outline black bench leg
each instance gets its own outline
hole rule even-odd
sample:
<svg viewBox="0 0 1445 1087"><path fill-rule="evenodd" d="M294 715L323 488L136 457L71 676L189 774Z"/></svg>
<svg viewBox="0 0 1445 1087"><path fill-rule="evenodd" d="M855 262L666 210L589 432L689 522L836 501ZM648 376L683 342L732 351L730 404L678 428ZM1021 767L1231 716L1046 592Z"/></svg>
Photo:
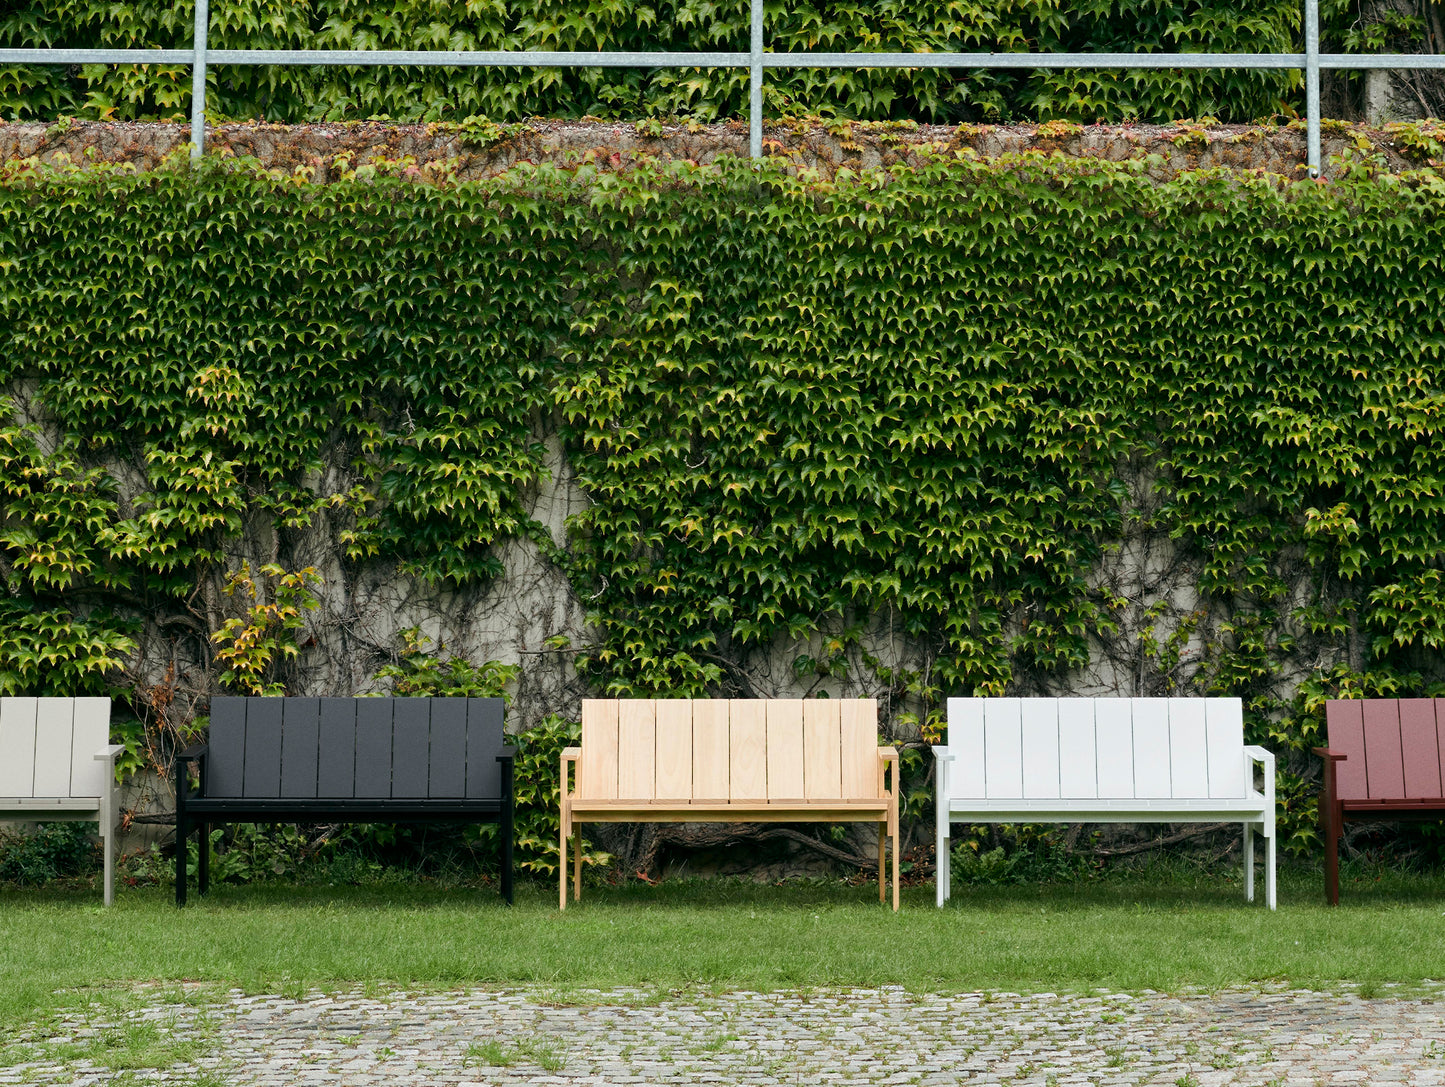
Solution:
<svg viewBox="0 0 1445 1087"><path fill-rule="evenodd" d="M502 895L509 906L513 904L513 843L514 835L513 766L510 759L503 766L503 803L501 824L501 840Z"/></svg>
<svg viewBox="0 0 1445 1087"><path fill-rule="evenodd" d="M198 884L199 893L204 896L209 890L209 867L211 849L209 839L210 824L202 821L199 825Z"/></svg>
<svg viewBox="0 0 1445 1087"><path fill-rule="evenodd" d="M178 805L176 828L175 850L176 866L176 905L181 908L186 904L187 890L187 841L189 826L182 808Z"/></svg>

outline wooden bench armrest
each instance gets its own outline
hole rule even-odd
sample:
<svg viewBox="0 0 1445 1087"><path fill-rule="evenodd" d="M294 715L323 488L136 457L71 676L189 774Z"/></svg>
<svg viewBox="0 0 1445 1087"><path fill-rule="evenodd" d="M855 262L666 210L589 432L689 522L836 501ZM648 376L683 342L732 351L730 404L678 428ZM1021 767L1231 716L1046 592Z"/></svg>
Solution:
<svg viewBox="0 0 1445 1087"><path fill-rule="evenodd" d="M1348 757L1346 753L1323 747L1316 747L1311 750L1315 754L1330 762L1345 761Z"/></svg>
<svg viewBox="0 0 1445 1087"><path fill-rule="evenodd" d="M580 747L568 747L563 749L561 755L562 761L577 761L581 756L582 752Z"/></svg>

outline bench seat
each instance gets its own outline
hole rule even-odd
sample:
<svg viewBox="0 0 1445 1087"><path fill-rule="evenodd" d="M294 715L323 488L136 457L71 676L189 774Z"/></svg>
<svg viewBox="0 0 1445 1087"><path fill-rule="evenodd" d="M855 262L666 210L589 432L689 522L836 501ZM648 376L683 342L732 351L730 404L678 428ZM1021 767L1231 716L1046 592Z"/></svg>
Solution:
<svg viewBox="0 0 1445 1087"><path fill-rule="evenodd" d="M568 900L568 841L573 840L573 898L581 895L581 846L579 826L584 822L669 823L706 822L872 822L878 825L880 901L885 898L885 848L890 835L893 841L893 909L898 909L898 752L877 742L877 704L875 700L584 699L581 746L564 750L561 761L561 852L559 906L565 910ZM894 778L891 789L884 779L889 767Z"/></svg>
<svg viewBox="0 0 1445 1087"><path fill-rule="evenodd" d="M186 904L186 842L193 829L200 833L198 880L201 893L209 890L209 826L229 822L397 822L446 821L499 823L503 898L510 904L513 894L514 749L504 743L502 699L465 698L321 698L219 697L212 699L209 743L182 752L179 761L199 764L199 785L193 793L180 773L177 777L176 903Z"/></svg>
<svg viewBox="0 0 1445 1087"><path fill-rule="evenodd" d="M8 696L0 699L0 820L55 822L78 821L97 822L103 848L103 901L111 906L114 896L115 829L119 814L115 773L116 761L125 747L109 744L111 699L102 697L73 698Z"/></svg>
<svg viewBox="0 0 1445 1087"><path fill-rule="evenodd" d="M948 701L948 744L935 747L936 773L937 905L943 906L951 892L951 823L1164 823L1239 822L1243 826L1246 898L1254 900L1254 833L1265 837L1267 905L1276 907L1274 758L1266 749L1243 744L1242 705L1238 699L953 698ZM1254 766L1263 766L1263 791L1254 788Z"/></svg>

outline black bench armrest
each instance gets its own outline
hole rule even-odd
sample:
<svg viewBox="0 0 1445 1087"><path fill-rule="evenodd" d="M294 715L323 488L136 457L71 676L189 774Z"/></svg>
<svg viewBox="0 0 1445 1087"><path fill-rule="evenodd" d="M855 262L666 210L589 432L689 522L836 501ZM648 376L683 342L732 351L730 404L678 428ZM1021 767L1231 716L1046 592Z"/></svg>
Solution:
<svg viewBox="0 0 1445 1087"><path fill-rule="evenodd" d="M497 757L497 761L502 762L514 760L518 751L515 746L507 746L502 748Z"/></svg>
<svg viewBox="0 0 1445 1087"><path fill-rule="evenodd" d="M186 764L191 761L199 762L199 779L197 792L189 794L192 799L204 795L206 783L206 760L208 753L208 744L197 744L184 749L176 755L176 788L178 805L183 805L189 791L186 770Z"/></svg>

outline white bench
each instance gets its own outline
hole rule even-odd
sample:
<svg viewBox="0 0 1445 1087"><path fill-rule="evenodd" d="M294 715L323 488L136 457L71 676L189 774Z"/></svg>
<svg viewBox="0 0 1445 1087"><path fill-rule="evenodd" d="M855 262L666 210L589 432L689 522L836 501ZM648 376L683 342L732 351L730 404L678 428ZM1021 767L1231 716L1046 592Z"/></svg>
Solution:
<svg viewBox="0 0 1445 1087"><path fill-rule="evenodd" d="M125 748L109 744L111 699L106 698L0 697L0 820L46 822L68 820L97 821L104 846L104 901L107 906L113 902L114 833L117 811L114 761Z"/></svg>
<svg viewBox="0 0 1445 1087"><path fill-rule="evenodd" d="M1262 832L1266 847L1266 896L1269 909L1275 909L1275 780L1273 755L1263 748L1244 745L1241 702L1234 698L955 698L948 701L948 745L934 747L936 766L937 904L941 907L950 895L950 823L1170 823L1240 821L1244 826L1245 898L1254 900L1254 831ZM1264 791L1254 789L1254 764L1264 767Z"/></svg>

